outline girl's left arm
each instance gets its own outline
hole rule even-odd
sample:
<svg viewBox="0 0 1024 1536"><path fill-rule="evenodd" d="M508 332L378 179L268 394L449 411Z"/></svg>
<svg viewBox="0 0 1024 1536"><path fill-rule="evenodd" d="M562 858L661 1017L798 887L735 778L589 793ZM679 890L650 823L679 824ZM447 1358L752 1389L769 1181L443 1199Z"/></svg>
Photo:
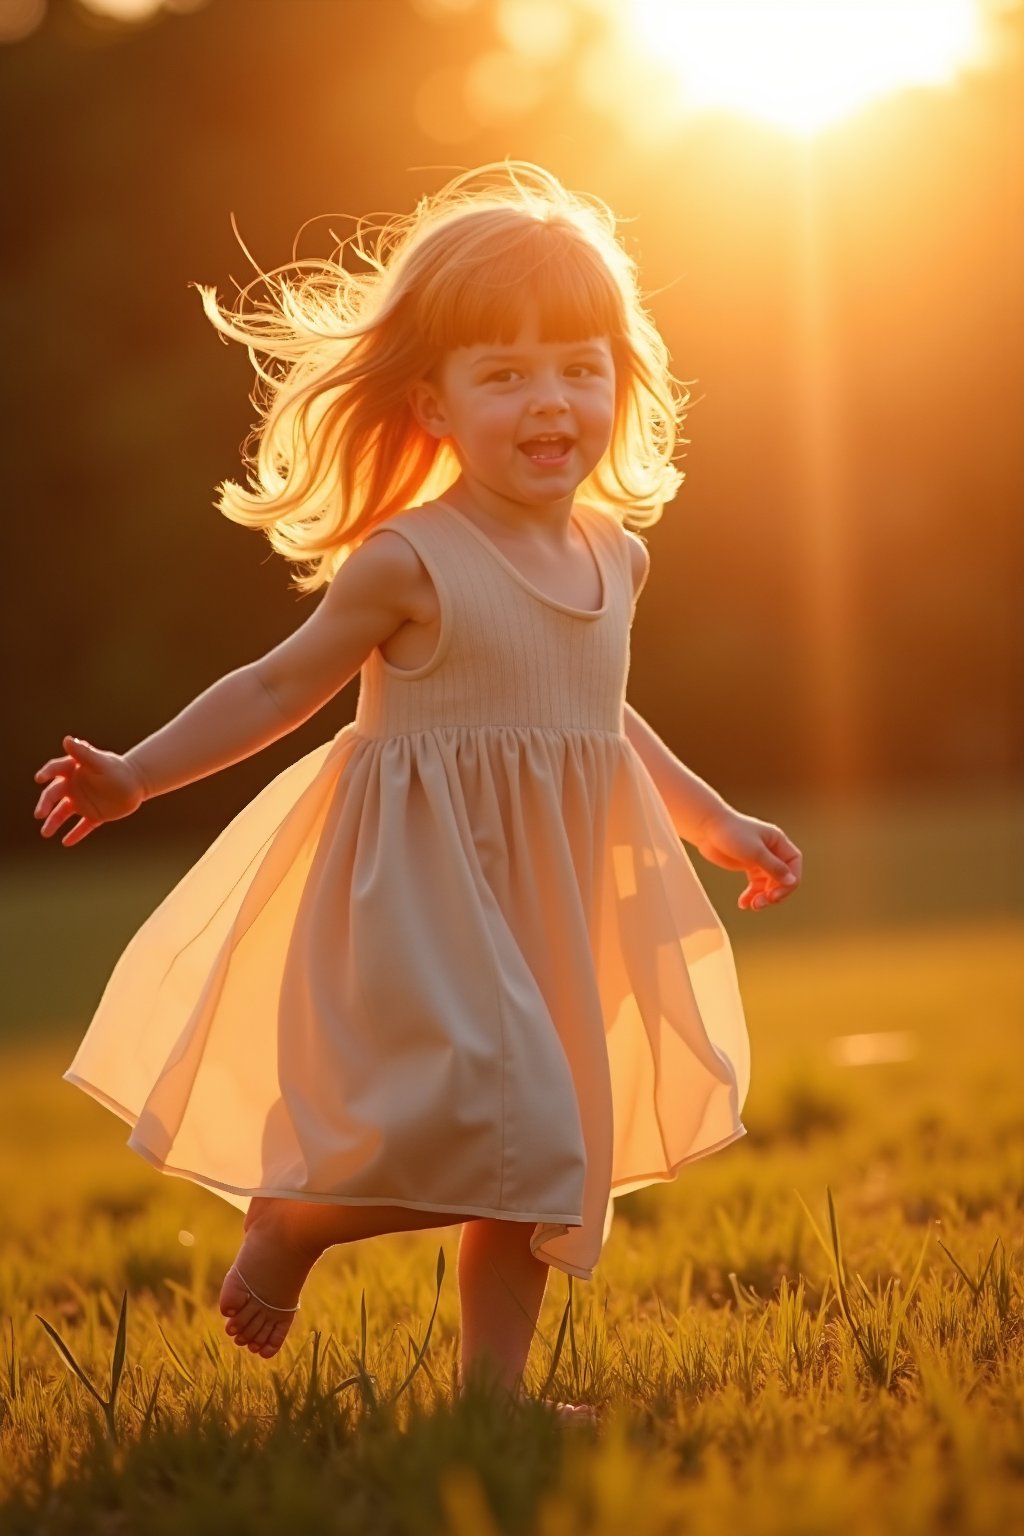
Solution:
<svg viewBox="0 0 1024 1536"><path fill-rule="evenodd" d="M674 826L679 837L696 845L701 825L712 815L720 815L730 809L724 798L678 759L641 715L627 702L625 706L625 733L650 774L659 794L668 808Z"/></svg>
<svg viewBox="0 0 1024 1536"><path fill-rule="evenodd" d="M779 827L744 814L730 806L719 793L685 766L670 750L638 712L625 703L625 733L647 769L681 839L693 844L707 860L724 868L740 870L747 875L748 883L738 899L738 907L757 909L793 893L802 876L802 853Z"/></svg>

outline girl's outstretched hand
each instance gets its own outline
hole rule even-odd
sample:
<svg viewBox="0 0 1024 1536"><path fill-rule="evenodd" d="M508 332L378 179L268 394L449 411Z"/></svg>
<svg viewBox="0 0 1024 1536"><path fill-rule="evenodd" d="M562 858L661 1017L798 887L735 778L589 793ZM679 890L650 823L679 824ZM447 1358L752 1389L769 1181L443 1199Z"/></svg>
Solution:
<svg viewBox="0 0 1024 1536"><path fill-rule="evenodd" d="M748 884L738 899L738 907L757 910L791 895L798 887L802 872L802 853L779 827L728 808L713 813L702 823L695 844L700 853L711 862L727 869L742 869L748 877Z"/></svg>
<svg viewBox="0 0 1024 1536"><path fill-rule="evenodd" d="M34 813L36 819L43 818L42 837L51 837L75 813L81 818L61 841L63 846L75 845L103 822L126 817L135 811L146 797L144 786L136 768L121 755L100 749L70 735L63 738L66 755L50 759L33 775L36 781L51 780L39 796Z"/></svg>

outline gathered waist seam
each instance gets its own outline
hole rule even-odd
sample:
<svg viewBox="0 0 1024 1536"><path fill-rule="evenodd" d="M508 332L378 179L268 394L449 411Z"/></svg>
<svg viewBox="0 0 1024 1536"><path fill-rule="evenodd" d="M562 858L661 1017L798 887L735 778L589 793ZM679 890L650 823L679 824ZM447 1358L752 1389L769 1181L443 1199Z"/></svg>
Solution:
<svg viewBox="0 0 1024 1536"><path fill-rule="evenodd" d="M542 726L497 722L488 722L481 725L448 724L431 726L377 736L357 729L351 733L356 738L371 741L385 741L429 734L434 735L444 731L463 732L490 730L505 730L559 735L594 736L606 736L624 741L628 740L625 732L607 728L587 727Z"/></svg>

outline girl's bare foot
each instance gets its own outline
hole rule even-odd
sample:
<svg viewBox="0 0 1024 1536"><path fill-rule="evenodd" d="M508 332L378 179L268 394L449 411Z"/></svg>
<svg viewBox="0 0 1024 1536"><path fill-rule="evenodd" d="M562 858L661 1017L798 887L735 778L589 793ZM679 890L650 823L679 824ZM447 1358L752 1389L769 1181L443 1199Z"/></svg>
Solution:
<svg viewBox="0 0 1024 1536"><path fill-rule="evenodd" d="M592 1405L584 1404L576 1405L560 1401L553 1403L545 1399L539 1399L543 1406L551 1410L558 1418L582 1422L598 1421L598 1410ZM520 1385L508 1391L511 1401L518 1404L528 1400ZM457 1388L457 1395L462 1396L462 1388Z"/></svg>
<svg viewBox="0 0 1024 1536"><path fill-rule="evenodd" d="M576 1405L559 1401L553 1405L556 1413L559 1418L582 1421L591 1421L597 1419L597 1410L591 1405L584 1404Z"/></svg>
<svg viewBox="0 0 1024 1536"><path fill-rule="evenodd" d="M543 1406L551 1411L560 1419L580 1421L596 1421L599 1412L593 1405L585 1404L575 1404L558 1401L553 1403L545 1399L539 1399ZM520 1401L523 1396L519 1393Z"/></svg>
<svg viewBox="0 0 1024 1536"><path fill-rule="evenodd" d="M220 1312L227 1317L226 1331L238 1346L246 1346L253 1352L271 1359L280 1349L297 1312L302 1285L323 1249L304 1243L288 1213L273 1210L286 1202L267 1201L257 1220L251 1221L235 1261L225 1275L219 1299Z"/></svg>

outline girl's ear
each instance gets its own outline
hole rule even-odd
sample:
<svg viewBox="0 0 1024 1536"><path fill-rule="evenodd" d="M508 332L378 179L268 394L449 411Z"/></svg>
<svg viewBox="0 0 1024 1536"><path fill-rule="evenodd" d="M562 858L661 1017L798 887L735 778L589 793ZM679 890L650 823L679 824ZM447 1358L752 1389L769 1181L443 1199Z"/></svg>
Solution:
<svg viewBox="0 0 1024 1536"><path fill-rule="evenodd" d="M409 405L417 422L425 431L438 438L442 438L447 435L450 429L442 400L435 385L428 380L420 378L414 381L408 392Z"/></svg>

